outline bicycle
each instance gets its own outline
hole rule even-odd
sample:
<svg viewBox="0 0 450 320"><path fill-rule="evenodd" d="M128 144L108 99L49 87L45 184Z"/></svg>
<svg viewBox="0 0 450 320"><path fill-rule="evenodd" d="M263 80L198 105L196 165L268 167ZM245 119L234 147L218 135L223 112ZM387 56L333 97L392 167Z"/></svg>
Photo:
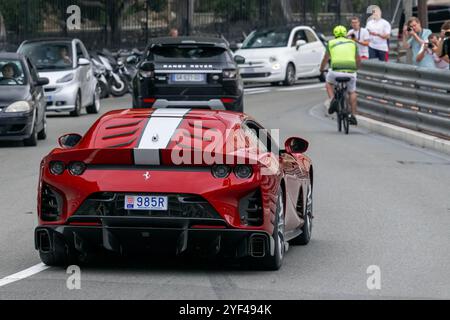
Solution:
<svg viewBox="0 0 450 320"><path fill-rule="evenodd" d="M335 86L334 92L335 96L334 100L338 101L337 110L336 112L337 116L338 131L342 133L342 128L344 128L345 134L349 134L350 121L349 119L351 115L351 111L348 100L347 95L347 83L352 79L348 77L338 77L335 82L339 83Z"/></svg>

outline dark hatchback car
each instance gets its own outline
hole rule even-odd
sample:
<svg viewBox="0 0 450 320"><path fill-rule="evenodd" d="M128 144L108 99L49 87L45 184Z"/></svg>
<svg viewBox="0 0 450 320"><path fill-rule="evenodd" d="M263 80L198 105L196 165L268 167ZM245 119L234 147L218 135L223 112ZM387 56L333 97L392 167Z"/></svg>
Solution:
<svg viewBox="0 0 450 320"><path fill-rule="evenodd" d="M49 80L46 78L39 78L35 68L29 59L17 53L0 53L0 141L22 141L27 146L36 146L38 139L45 139L47 135L46 130L46 102L42 86L48 84Z"/></svg>
<svg viewBox="0 0 450 320"><path fill-rule="evenodd" d="M223 39L214 38L178 37L180 38L158 38L152 39L138 68L138 72L133 81L133 108L191 107L210 109L223 109L232 111L243 112L243 100L244 88L237 64L233 59L233 55L228 45Z"/></svg>

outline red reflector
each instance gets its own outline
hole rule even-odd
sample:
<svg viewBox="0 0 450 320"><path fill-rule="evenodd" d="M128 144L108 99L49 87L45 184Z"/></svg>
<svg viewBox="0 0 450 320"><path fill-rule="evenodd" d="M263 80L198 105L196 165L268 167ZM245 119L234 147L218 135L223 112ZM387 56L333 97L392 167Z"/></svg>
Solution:
<svg viewBox="0 0 450 320"><path fill-rule="evenodd" d="M234 103L235 101L235 99L231 98L221 98L222 103L228 104L229 103Z"/></svg>
<svg viewBox="0 0 450 320"><path fill-rule="evenodd" d="M226 227L224 226L216 226L200 225L195 225L190 228L195 229L226 229Z"/></svg>
<svg viewBox="0 0 450 320"><path fill-rule="evenodd" d="M144 101L142 102L147 103L155 103L156 99L154 98L146 98L142 100Z"/></svg>

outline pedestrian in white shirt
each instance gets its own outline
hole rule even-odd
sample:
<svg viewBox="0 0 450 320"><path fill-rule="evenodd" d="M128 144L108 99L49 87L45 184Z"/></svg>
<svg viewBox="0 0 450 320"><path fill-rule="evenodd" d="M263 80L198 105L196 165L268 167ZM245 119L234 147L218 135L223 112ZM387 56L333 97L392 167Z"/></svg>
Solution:
<svg viewBox="0 0 450 320"><path fill-rule="evenodd" d="M369 49L370 35L367 29L363 28L361 28L361 23L359 18L357 17L353 17L351 21L352 28L349 32L347 37L353 40L357 43L359 56L360 56L361 60L365 60L369 59Z"/></svg>
<svg viewBox="0 0 450 320"><path fill-rule="evenodd" d="M391 26L389 22L382 18L382 13L381 9L377 6L372 6L372 14L371 18L367 22L366 28L369 32L370 36L369 45L369 59L377 59L381 61L387 61L388 59L389 46L388 41L390 39L391 31Z"/></svg>

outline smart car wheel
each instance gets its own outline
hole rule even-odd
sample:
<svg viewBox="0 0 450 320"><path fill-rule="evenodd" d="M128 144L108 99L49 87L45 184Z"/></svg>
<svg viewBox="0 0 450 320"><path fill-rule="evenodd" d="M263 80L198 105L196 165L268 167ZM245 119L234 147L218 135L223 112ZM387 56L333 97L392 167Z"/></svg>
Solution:
<svg viewBox="0 0 450 320"><path fill-rule="evenodd" d="M325 73L321 73L319 77L318 78L320 82L325 83L326 81L326 75Z"/></svg>
<svg viewBox="0 0 450 320"><path fill-rule="evenodd" d="M294 67L292 63L289 63L286 70L286 77L284 83L285 86L292 86L295 84L296 78L296 72Z"/></svg>
<svg viewBox="0 0 450 320"><path fill-rule="evenodd" d="M100 101L101 89L99 84L97 84L94 94L93 99L93 103L87 107L86 108L87 113L90 114L98 114L100 110Z"/></svg>
<svg viewBox="0 0 450 320"><path fill-rule="evenodd" d="M77 97L75 103L75 107L74 111L73 111L69 114L74 117L79 117L81 114L81 96L80 91L77 95Z"/></svg>
<svg viewBox="0 0 450 320"><path fill-rule="evenodd" d="M284 198L283 191L281 190L278 197L277 201L277 205L274 224L274 231L272 236L274 241L275 250L273 255L269 252L267 252L264 262L265 269L275 271L281 268L285 253L285 225L284 202Z"/></svg>

